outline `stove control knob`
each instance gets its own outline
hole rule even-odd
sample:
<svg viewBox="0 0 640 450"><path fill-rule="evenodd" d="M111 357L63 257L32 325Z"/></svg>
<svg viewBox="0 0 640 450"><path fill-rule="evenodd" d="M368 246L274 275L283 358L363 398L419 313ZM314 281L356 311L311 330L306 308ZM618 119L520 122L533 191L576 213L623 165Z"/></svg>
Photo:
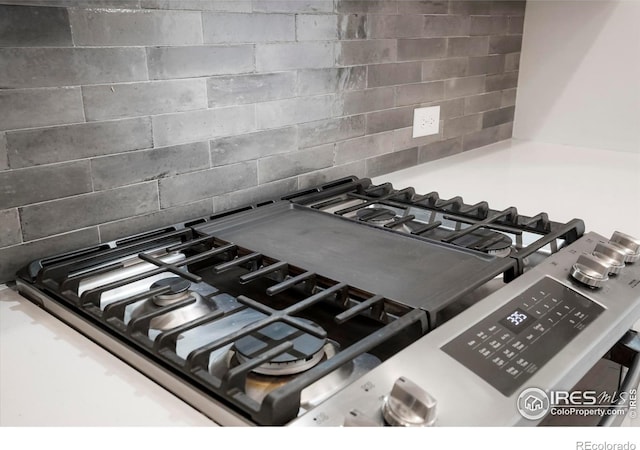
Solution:
<svg viewBox="0 0 640 450"><path fill-rule="evenodd" d="M396 381L390 393L386 398L382 408L383 417L389 425L410 427L431 426L435 422L436 416L436 408L437 402L430 394L413 382L403 377L399 377Z"/></svg>
<svg viewBox="0 0 640 450"><path fill-rule="evenodd" d="M615 231L609 241L609 245L610 244L622 250L625 254L625 262L632 263L638 261L640 258L640 240L619 231Z"/></svg>
<svg viewBox="0 0 640 450"><path fill-rule="evenodd" d="M578 281L586 285L596 288L601 287L608 279L608 274L610 271L610 266L603 261L591 255L583 254L578 259L573 265L571 272L571 276Z"/></svg>
<svg viewBox="0 0 640 450"><path fill-rule="evenodd" d="M609 266L609 274L618 274L625 266L625 253L618 247L604 243L598 243L592 253L595 257L599 259Z"/></svg>

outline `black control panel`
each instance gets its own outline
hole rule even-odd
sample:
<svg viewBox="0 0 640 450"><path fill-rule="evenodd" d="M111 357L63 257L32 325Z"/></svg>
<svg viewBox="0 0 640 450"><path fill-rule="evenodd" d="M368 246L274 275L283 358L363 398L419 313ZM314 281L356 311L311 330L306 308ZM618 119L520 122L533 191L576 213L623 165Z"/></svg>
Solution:
<svg viewBox="0 0 640 450"><path fill-rule="evenodd" d="M443 346L442 350L486 381L506 396L510 396L567 344L603 312L604 308L564 285L546 276L534 284L525 291L491 314Z"/></svg>

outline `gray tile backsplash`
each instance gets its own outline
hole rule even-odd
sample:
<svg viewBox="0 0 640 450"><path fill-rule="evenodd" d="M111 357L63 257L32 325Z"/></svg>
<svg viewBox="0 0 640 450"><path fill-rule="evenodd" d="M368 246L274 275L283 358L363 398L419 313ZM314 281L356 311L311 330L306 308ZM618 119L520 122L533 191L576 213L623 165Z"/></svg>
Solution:
<svg viewBox="0 0 640 450"><path fill-rule="evenodd" d="M14 278L15 271L29 260L111 240L276 197L290 191L347 175L374 176L511 138L526 1L355 0L0 0L0 282ZM413 109L437 104L441 109L439 134L412 138Z"/></svg>

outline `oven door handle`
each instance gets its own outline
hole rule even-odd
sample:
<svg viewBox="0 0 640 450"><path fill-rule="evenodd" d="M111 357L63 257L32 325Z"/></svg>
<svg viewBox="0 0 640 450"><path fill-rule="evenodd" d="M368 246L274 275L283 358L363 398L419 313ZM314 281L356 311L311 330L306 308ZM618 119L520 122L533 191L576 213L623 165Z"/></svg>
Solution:
<svg viewBox="0 0 640 450"><path fill-rule="evenodd" d="M620 393L624 392L628 393L632 390L635 390L635 412L638 413L638 406L637 401L638 389L640 382L640 335L636 334L626 346L626 347L636 352L629 366L624 379L620 387ZM622 405L617 405L613 403L607 412L612 412L613 408L625 410L624 414L613 414L605 415L597 426L620 426L629 413L630 404L629 399Z"/></svg>

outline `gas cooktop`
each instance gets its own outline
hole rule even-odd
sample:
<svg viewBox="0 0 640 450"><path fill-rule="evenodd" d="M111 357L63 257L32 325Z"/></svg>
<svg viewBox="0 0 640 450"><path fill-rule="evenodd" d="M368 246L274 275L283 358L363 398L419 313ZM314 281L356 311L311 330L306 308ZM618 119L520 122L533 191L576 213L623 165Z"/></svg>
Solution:
<svg viewBox="0 0 640 450"><path fill-rule="evenodd" d="M35 261L19 272L18 290L221 424L292 425L508 425L539 422L546 416L531 414L520 394L530 386L547 389L570 389L604 355L630 367L625 383L632 385L638 378L637 336L628 330L640 316L639 270L640 241L618 231L608 239L593 233L584 234L583 221L553 222L545 213L523 216L514 207L498 212L484 202L468 205L459 197L442 199L434 192L419 196L412 188L396 190L390 184L374 185L370 180L347 177L257 205L253 205L77 251ZM471 400L474 406L456 412L455 405ZM605 410L622 405L598 405Z"/></svg>

